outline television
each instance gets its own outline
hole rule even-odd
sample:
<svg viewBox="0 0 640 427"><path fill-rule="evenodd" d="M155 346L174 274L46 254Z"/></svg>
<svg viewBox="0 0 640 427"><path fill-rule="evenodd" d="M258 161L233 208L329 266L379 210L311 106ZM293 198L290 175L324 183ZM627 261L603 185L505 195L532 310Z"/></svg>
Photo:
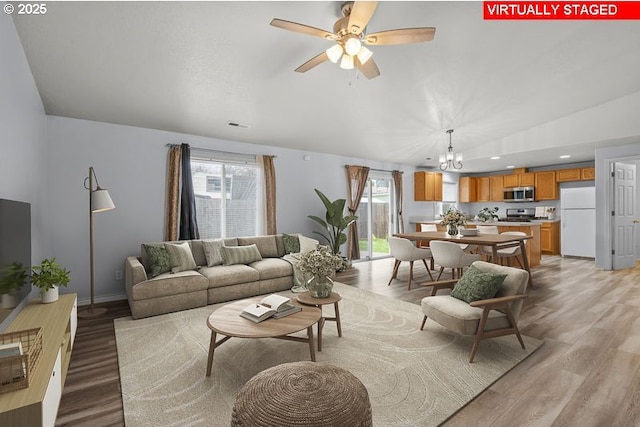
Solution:
<svg viewBox="0 0 640 427"><path fill-rule="evenodd" d="M10 200L0 199L0 275L6 274L7 268L17 263L23 266L30 275L31 263L31 207L29 203ZM26 280L23 286L15 292L16 306L7 308L0 306L0 332L4 330L23 307L31 290L30 282Z"/></svg>

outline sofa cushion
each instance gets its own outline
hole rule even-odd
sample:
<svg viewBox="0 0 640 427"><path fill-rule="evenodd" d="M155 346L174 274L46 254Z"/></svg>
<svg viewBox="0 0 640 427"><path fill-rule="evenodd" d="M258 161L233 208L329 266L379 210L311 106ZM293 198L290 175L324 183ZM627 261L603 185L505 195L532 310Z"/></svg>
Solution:
<svg viewBox="0 0 640 427"><path fill-rule="evenodd" d="M255 244L245 246L231 247L223 246L220 251L223 260L223 264L227 266L229 265L242 264L249 264L253 262L261 260L262 258L261 254Z"/></svg>
<svg viewBox="0 0 640 427"><path fill-rule="evenodd" d="M224 244L223 239L218 239L216 240L203 240L202 243L206 259L206 266L210 267L223 264L223 260L220 251Z"/></svg>
<svg viewBox="0 0 640 427"><path fill-rule="evenodd" d="M176 273L181 271L194 270L198 267L197 266L193 257L190 246L188 242L183 242L181 243L165 243L165 247L169 255L171 262L171 272Z"/></svg>
<svg viewBox="0 0 640 427"><path fill-rule="evenodd" d="M286 254L295 253L300 253L300 243L299 239L297 235L289 235L283 233L282 236L284 244Z"/></svg>
<svg viewBox="0 0 640 427"><path fill-rule="evenodd" d="M166 273L171 271L171 267L170 258L168 253L164 246L159 246L147 244L143 244L143 249L146 253L150 264L149 272L151 277L155 277L161 274Z"/></svg>
<svg viewBox="0 0 640 427"><path fill-rule="evenodd" d="M280 257L277 244L276 239L274 235L270 235L268 236L242 237L238 237L238 245L243 246L255 244L260 253L263 258L270 257Z"/></svg>
<svg viewBox="0 0 640 427"><path fill-rule="evenodd" d="M300 244L300 253L306 253L313 250L317 249L318 245L319 245L319 241L305 236L301 234L298 236Z"/></svg>
<svg viewBox="0 0 640 427"><path fill-rule="evenodd" d="M292 265L288 262L279 258L265 258L261 260L251 263L250 266L258 271L260 280L265 280L293 275L293 270Z"/></svg>
<svg viewBox="0 0 640 427"><path fill-rule="evenodd" d="M165 273L146 281L137 284L132 287L132 300L141 300L181 294L208 289L209 283L208 279L195 271L191 270L174 273Z"/></svg>
<svg viewBox="0 0 640 427"><path fill-rule="evenodd" d="M494 297L507 276L507 274L499 274L485 273L472 264L465 272L462 277L455 285L451 292L451 296L469 303L476 301Z"/></svg>
<svg viewBox="0 0 640 427"><path fill-rule="evenodd" d="M243 264L227 265L208 267L203 267L198 272L209 280L209 288L226 286L245 283L258 281L261 278L259 272L255 269L249 266Z"/></svg>
<svg viewBox="0 0 640 427"><path fill-rule="evenodd" d="M207 259L205 254L202 240L190 240L189 242L194 260L197 266L207 266Z"/></svg>

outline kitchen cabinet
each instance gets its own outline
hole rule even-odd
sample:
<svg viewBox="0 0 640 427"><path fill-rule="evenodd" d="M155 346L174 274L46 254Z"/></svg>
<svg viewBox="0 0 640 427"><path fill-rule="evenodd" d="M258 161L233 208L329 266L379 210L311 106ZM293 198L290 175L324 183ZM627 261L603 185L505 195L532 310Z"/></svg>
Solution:
<svg viewBox="0 0 640 427"><path fill-rule="evenodd" d="M519 186L519 179L518 174L514 174L510 175L505 175L503 179L503 183L504 187L508 188L517 187Z"/></svg>
<svg viewBox="0 0 640 427"><path fill-rule="evenodd" d="M414 173L414 201L442 201L442 173L436 172L420 171Z"/></svg>
<svg viewBox="0 0 640 427"><path fill-rule="evenodd" d="M562 182L577 181L581 180L581 168L573 168L571 169L564 169L556 171L556 182Z"/></svg>
<svg viewBox="0 0 640 427"><path fill-rule="evenodd" d="M560 254L560 222L541 222L540 239L540 244L542 253L554 255Z"/></svg>
<svg viewBox="0 0 640 427"><path fill-rule="evenodd" d="M464 203L473 202L477 202L477 178L473 177L460 177L459 182L459 202Z"/></svg>
<svg viewBox="0 0 640 427"><path fill-rule="evenodd" d="M24 426L53 426L55 422L62 391L67 373L77 326L77 301L76 294L60 295L59 300L51 304L42 304L39 299L35 299L25 306L8 328L6 332L15 332L35 328L42 327L42 350L39 363L33 374L29 387L0 394L0 425L17 427Z"/></svg>
<svg viewBox="0 0 640 427"><path fill-rule="evenodd" d="M503 176L490 176L490 201L502 202L504 194L504 185Z"/></svg>
<svg viewBox="0 0 640 427"><path fill-rule="evenodd" d="M581 180L595 180L595 167L589 167L585 168L581 168Z"/></svg>
<svg viewBox="0 0 640 427"><path fill-rule="evenodd" d="M545 171L543 172L535 172L535 198L537 201L548 200L558 200L558 185L556 179L556 171Z"/></svg>
<svg viewBox="0 0 640 427"><path fill-rule="evenodd" d="M477 177L477 202L484 201L491 201L491 188L490 177L486 176L487 177Z"/></svg>
<svg viewBox="0 0 640 427"><path fill-rule="evenodd" d="M513 173L515 174L507 175L503 175L503 184L504 188L531 186L535 186L535 178L534 173Z"/></svg>

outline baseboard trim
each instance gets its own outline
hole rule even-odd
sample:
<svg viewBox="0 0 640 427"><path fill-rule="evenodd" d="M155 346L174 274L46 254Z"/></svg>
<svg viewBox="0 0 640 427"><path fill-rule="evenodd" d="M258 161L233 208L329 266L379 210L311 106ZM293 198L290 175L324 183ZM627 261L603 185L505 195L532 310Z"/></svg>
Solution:
<svg viewBox="0 0 640 427"><path fill-rule="evenodd" d="M102 296L98 297L94 297L94 304L122 300L126 300L127 298L126 294L112 294L110 295ZM78 298L78 307L90 305L92 299L88 298Z"/></svg>

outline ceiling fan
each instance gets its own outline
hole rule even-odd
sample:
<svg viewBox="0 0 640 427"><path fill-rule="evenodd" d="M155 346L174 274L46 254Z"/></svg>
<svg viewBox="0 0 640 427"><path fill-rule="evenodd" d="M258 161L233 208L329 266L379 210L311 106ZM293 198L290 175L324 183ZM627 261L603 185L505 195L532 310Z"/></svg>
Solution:
<svg viewBox="0 0 640 427"><path fill-rule="evenodd" d="M332 33L324 30L298 23L275 18L271 21L270 25L287 30L327 39L336 42L333 46L298 67L295 71L303 73L328 60L334 63L341 59L340 67L344 69L352 69L356 66L368 79L372 79L380 75L380 71L372 57L373 53L362 45L385 45L404 44L429 41L433 40L435 33L435 27L423 27L398 29L366 34L364 31L377 6L378 1L349 1L342 4L341 9L343 16L335 22Z"/></svg>

